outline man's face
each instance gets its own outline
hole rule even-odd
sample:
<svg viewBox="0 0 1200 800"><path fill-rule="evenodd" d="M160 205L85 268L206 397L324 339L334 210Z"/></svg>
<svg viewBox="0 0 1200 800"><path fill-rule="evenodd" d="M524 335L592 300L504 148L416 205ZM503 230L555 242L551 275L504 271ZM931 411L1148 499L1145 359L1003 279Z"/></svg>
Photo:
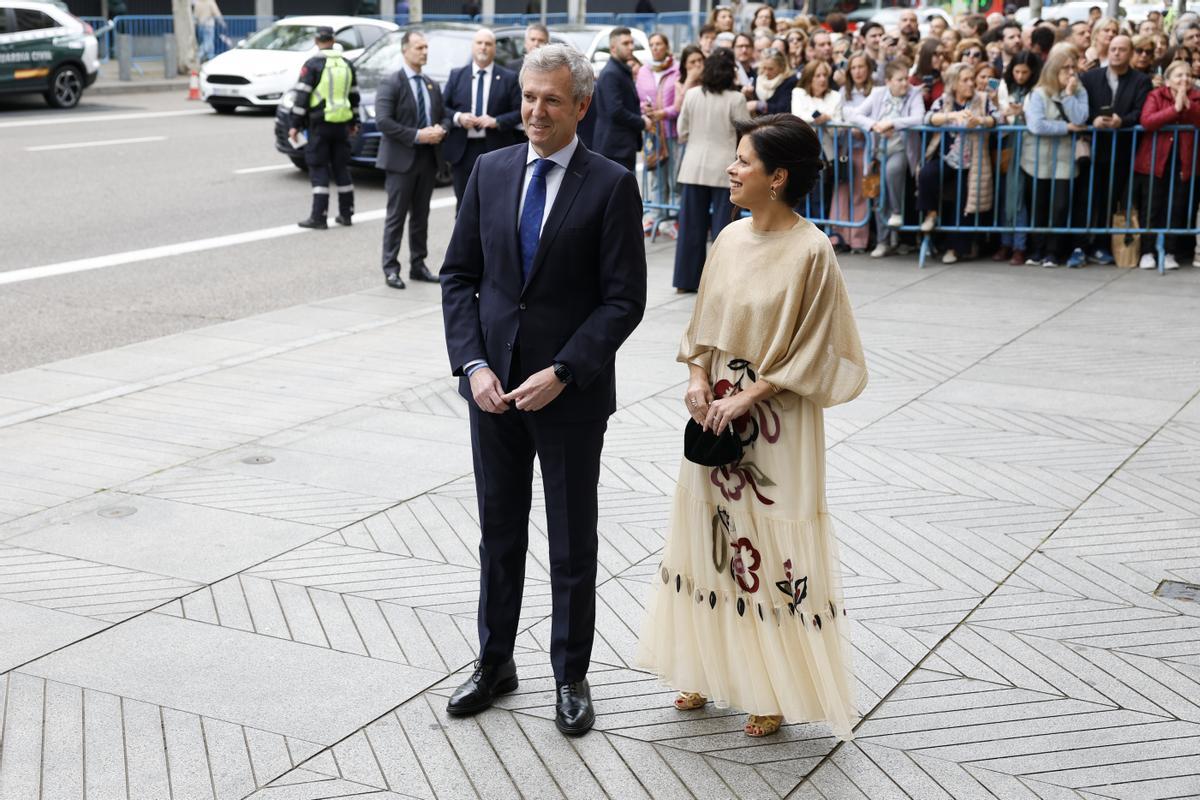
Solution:
<svg viewBox="0 0 1200 800"><path fill-rule="evenodd" d="M482 67L486 67L490 65L494 59L496 46L494 35L489 31L481 30L476 33L473 39L472 46L473 55L475 63Z"/></svg>
<svg viewBox="0 0 1200 800"><path fill-rule="evenodd" d="M1108 50L1108 56L1109 66L1115 69L1119 69L1129 65L1132 52L1132 46L1130 38L1122 35L1114 37L1110 43Z"/></svg>
<svg viewBox="0 0 1200 800"><path fill-rule="evenodd" d="M820 32L813 36L812 41L812 45L814 53L817 59L830 63L832 63L833 53L832 39L828 33Z"/></svg>
<svg viewBox="0 0 1200 800"><path fill-rule="evenodd" d="M753 59L753 43L746 37L739 37L735 40L734 49L734 54L737 61L743 63L750 63Z"/></svg>
<svg viewBox="0 0 1200 800"><path fill-rule="evenodd" d="M701 50L706 56L711 54L715 38L715 34L711 33L706 33L700 36L698 44Z"/></svg>
<svg viewBox="0 0 1200 800"><path fill-rule="evenodd" d="M1091 41L1091 36L1090 29L1085 23L1077 23L1071 28L1070 42L1078 49L1082 51L1087 49L1090 45Z"/></svg>
<svg viewBox="0 0 1200 800"><path fill-rule="evenodd" d="M879 27L874 27L866 34L865 41L867 49L873 53L878 52L883 36L883 29Z"/></svg>
<svg viewBox="0 0 1200 800"><path fill-rule="evenodd" d="M610 50L611 56L624 62L631 58L634 48L633 37L629 33L621 36L615 37L610 39Z"/></svg>
<svg viewBox="0 0 1200 800"><path fill-rule="evenodd" d="M577 125L584 115L590 102L590 97L576 101L572 95L572 81L570 69L564 65L553 71L525 70L523 74L522 93L522 119L528 138L540 155L549 155L565 147L575 135Z"/></svg>
<svg viewBox="0 0 1200 800"><path fill-rule="evenodd" d="M901 13L899 20L899 26L902 33L906 36L910 36L917 33L919 28L919 22L916 13L910 9L907 9Z"/></svg>
<svg viewBox="0 0 1200 800"><path fill-rule="evenodd" d="M929 21L930 36L936 38L940 38L947 28L947 24L945 19L939 16L933 16Z"/></svg>
<svg viewBox="0 0 1200 800"><path fill-rule="evenodd" d="M427 63L428 55L428 45L426 39L419 34L412 34L409 39L408 45L402 48L403 57L409 66L415 69L422 67Z"/></svg>
<svg viewBox="0 0 1200 800"><path fill-rule="evenodd" d="M760 37L755 40L755 61L757 62L762 60L762 52L770 48L772 44L772 39L764 37Z"/></svg>
<svg viewBox="0 0 1200 800"><path fill-rule="evenodd" d="M1003 34L1002 44L1004 52L1010 56L1017 54L1022 49L1021 30L1017 28L1010 27L1004 29Z"/></svg>
<svg viewBox="0 0 1200 800"><path fill-rule="evenodd" d="M524 40L525 52L531 52L549 43L548 35L539 30L530 28L526 30Z"/></svg>
<svg viewBox="0 0 1200 800"><path fill-rule="evenodd" d="M1192 27L1186 31L1183 37L1183 43L1190 49L1200 47L1200 27Z"/></svg>

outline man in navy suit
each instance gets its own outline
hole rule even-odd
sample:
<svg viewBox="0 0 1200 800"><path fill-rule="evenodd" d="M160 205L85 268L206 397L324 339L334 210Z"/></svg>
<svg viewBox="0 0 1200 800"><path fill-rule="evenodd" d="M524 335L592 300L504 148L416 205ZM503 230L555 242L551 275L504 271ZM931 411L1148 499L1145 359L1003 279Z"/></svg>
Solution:
<svg viewBox="0 0 1200 800"><path fill-rule="evenodd" d="M594 713L587 678L594 632L600 457L608 418L615 410L615 354L642 318L646 296L646 267L638 186L633 174L582 146L575 132L590 103L594 79L588 59L572 47L554 44L527 54L521 75L523 121L529 142L481 155L468 182L441 273L445 330L451 367L468 402L481 530L481 586L478 616L480 655L473 674L453 695L446 708L451 715L466 716L488 708L496 697L518 688L513 652L521 608L535 454L540 464L546 501L553 612L549 651L557 686L556 725L566 735L581 735L593 727Z"/></svg>
<svg viewBox="0 0 1200 800"><path fill-rule="evenodd" d="M631 172L635 170L637 153L642 149L642 133L652 129L652 124L642 113L632 72L627 62L633 56L634 42L630 29L618 26L610 32L610 57L596 81L594 145L597 152L622 165Z"/></svg>
<svg viewBox="0 0 1200 800"><path fill-rule="evenodd" d="M497 40L491 30L481 29L474 36L472 45L473 57L472 64L451 71L444 94L445 107L452 124L443 143L443 157L452 167L456 205L461 206L463 193L476 159L485 152L490 152L515 143L514 131L520 123L520 90L517 74L494 63Z"/></svg>

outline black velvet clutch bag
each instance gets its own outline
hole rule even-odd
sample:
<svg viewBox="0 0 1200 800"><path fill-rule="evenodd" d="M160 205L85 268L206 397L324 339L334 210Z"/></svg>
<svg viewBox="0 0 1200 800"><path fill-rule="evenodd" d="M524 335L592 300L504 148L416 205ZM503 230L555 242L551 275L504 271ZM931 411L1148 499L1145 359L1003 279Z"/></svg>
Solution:
<svg viewBox="0 0 1200 800"><path fill-rule="evenodd" d="M732 425L728 426L720 435L705 430L694 419L687 422L684 437L684 455L688 460L701 465L713 467L721 467L740 460L743 454L742 444Z"/></svg>

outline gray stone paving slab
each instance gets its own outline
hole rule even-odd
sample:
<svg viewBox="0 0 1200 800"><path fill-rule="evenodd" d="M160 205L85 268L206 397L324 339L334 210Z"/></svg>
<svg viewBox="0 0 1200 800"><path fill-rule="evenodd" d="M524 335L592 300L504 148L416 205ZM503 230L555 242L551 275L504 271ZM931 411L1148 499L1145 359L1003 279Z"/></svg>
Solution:
<svg viewBox="0 0 1200 800"><path fill-rule="evenodd" d="M56 649L63 647L108 627L108 623L23 603L0 599L0 674Z"/></svg>
<svg viewBox="0 0 1200 800"><path fill-rule="evenodd" d="M79 502L78 512L55 524L7 540L8 544L202 582L211 582L251 566L283 551L323 536L328 528L179 503L110 491ZM128 508L135 512L123 515Z"/></svg>
<svg viewBox="0 0 1200 800"><path fill-rule="evenodd" d="M393 708L441 678L440 673L163 615L144 615L66 650L62 650L23 667L20 673L155 704L187 713L203 715L328 745L373 720L381 708Z"/></svg>
<svg viewBox="0 0 1200 800"><path fill-rule="evenodd" d="M594 734L567 742L554 731L544 507L536 488L519 648L521 689L471 721L446 718L444 701L474 659L478 524L463 403L445 362L435 286L398 293L379 288L42 368L30 384L0 395L0 607L41 619L112 627L0 677L0 796L416 797L976 798L1082 800L1200 797L1200 610L1153 594L1161 579L1200 580L1200 377L1191 351L1200 339L1200 271L1022 270L979 263L916 270L907 259L842 261L873 376L862 399L827 412L828 497L841 543L858 706L867 715L855 743L837 745L822 725L793 721L772 741L745 740L737 709L678 715L666 689L630 666L647 591L665 535L681 445L683 368L672 360L693 301L670 291L671 244L649 245L652 289L646 319L618 356L620 410L610 423L600 482L600 580L592 680L600 717ZM116 500L148 511L113 520L93 516ZM30 658L60 646L58 638L21 636Z"/></svg>

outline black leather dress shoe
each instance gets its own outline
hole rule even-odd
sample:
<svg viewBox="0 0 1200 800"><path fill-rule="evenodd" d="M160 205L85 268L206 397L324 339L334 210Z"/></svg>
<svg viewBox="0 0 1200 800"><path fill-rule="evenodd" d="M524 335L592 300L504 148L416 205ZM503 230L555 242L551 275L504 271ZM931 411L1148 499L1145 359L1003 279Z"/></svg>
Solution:
<svg viewBox="0 0 1200 800"><path fill-rule="evenodd" d="M594 726L595 716L588 681L585 679L579 682L561 683L557 685L556 712L555 723L560 732L569 736L579 736L588 732Z"/></svg>
<svg viewBox="0 0 1200 800"><path fill-rule="evenodd" d="M335 222L339 225L348 227L352 225L352 218L348 215L339 215L335 218Z"/></svg>
<svg viewBox="0 0 1200 800"><path fill-rule="evenodd" d="M511 658L501 665L487 665L475 661L475 670L471 677L456 689L447 705L447 713L453 716L469 716L485 710L491 706L497 697L516 691L518 682L515 662Z"/></svg>
<svg viewBox="0 0 1200 800"><path fill-rule="evenodd" d="M415 264L410 267L410 279L414 281L425 282L431 282L435 283L439 282L437 276L433 275L423 263L419 264Z"/></svg>
<svg viewBox="0 0 1200 800"><path fill-rule="evenodd" d="M406 285L400 275L398 270L393 270L385 272L385 281L390 288L399 289L405 289Z"/></svg>
<svg viewBox="0 0 1200 800"><path fill-rule="evenodd" d="M328 226L325 217L311 217L297 223L299 227L314 229L327 229Z"/></svg>

